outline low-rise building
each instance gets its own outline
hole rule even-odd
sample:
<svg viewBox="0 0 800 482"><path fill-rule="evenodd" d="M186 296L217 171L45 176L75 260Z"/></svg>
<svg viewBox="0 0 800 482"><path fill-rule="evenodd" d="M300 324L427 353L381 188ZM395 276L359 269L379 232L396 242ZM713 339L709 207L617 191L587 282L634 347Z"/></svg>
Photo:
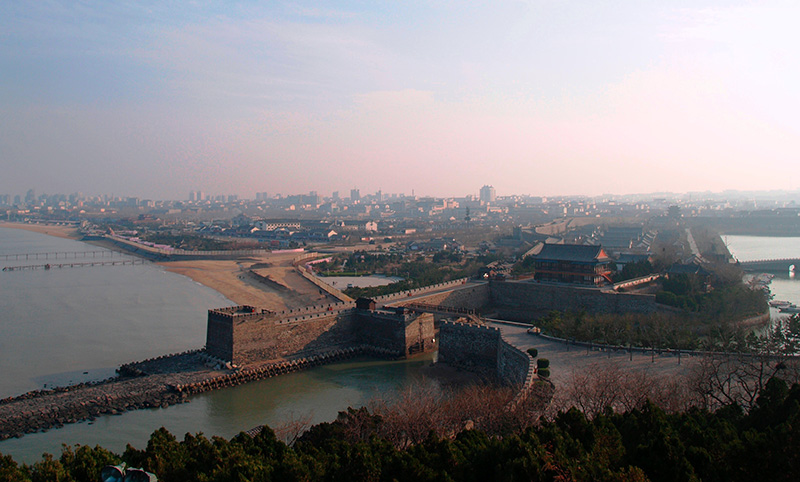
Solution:
<svg viewBox="0 0 800 482"><path fill-rule="evenodd" d="M536 280L590 285L598 286L612 282L610 277L612 273L611 268L612 259L607 255L601 246L566 244L545 244L537 255L531 255L535 257L534 267Z"/></svg>

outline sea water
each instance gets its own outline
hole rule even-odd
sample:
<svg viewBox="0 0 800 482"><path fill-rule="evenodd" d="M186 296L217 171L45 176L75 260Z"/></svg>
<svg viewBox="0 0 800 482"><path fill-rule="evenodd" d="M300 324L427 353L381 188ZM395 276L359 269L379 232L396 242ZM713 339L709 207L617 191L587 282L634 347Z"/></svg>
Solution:
<svg viewBox="0 0 800 482"><path fill-rule="evenodd" d="M800 258L800 237L778 237L727 235L723 237L727 244L729 250L734 257L740 261L749 261L773 259L783 259ZM787 265L785 272L776 273L769 286L770 291L776 300L788 301L800 305L800 277L790 277ZM798 276L800 276L800 266L798 266Z"/></svg>
<svg viewBox="0 0 800 482"><path fill-rule="evenodd" d="M110 377L120 364L204 346L207 309L234 304L219 293L178 274L170 273L154 264L20 270L0 272L0 398L17 395L30 390ZM277 425L293 419L307 419L314 423L333 420L339 411L366 404L372 398L382 396L418 377L428 358L399 361L354 360L190 397L191 402L162 409L140 410L71 425L0 442L0 452L14 456L17 461L31 463L39 460L43 451L59 455L62 444L100 445L118 453L129 443L143 449L150 434L163 425L180 438L187 432L228 437L262 424ZM96 251L102 249L79 241L57 238L37 233L0 227L0 254ZM53 259L4 260L0 255L1 267L55 263ZM92 261L91 257L74 262Z"/></svg>

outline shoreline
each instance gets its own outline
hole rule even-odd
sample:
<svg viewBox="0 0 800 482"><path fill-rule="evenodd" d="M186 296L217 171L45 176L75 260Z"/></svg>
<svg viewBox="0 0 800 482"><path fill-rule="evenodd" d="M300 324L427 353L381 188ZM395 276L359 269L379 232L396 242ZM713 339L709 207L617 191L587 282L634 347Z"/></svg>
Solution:
<svg viewBox="0 0 800 482"><path fill-rule="evenodd" d="M135 410L154 408L165 408L171 405L189 402L192 396L205 392L227 388L359 357L386 359L390 354L373 347L359 345L345 348L336 348L299 358L279 360L255 364L236 370L208 366L210 360L202 350L194 350L121 365L117 375L105 380L32 391L0 400L0 441L12 438L20 438L27 434L59 428L65 425Z"/></svg>
<svg viewBox="0 0 800 482"><path fill-rule="evenodd" d="M236 260L187 260L181 261L153 262L166 271L178 274L217 292L234 304L241 305L253 305L279 311L288 307L273 293L250 284L240 277L242 270ZM112 243L102 240L83 240L76 228L68 226L0 221L0 228L17 229L46 235L62 239L68 239L103 248L136 256L136 254L120 248Z"/></svg>
<svg viewBox="0 0 800 482"><path fill-rule="evenodd" d="M82 236L79 235L76 227L51 224L35 224L16 222L0 221L0 228L18 229L47 235L63 239L69 239L77 241L81 241Z"/></svg>

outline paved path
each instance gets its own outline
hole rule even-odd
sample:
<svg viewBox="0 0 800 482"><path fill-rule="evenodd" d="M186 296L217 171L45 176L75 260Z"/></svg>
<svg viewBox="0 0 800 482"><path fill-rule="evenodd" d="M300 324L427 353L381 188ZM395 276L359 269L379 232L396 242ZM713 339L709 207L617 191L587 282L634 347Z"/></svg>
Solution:
<svg viewBox="0 0 800 482"><path fill-rule="evenodd" d="M487 281L468 280L463 284L459 284L452 286L448 286L435 289L421 293L414 294L411 296L398 298L382 302L377 303L378 308L402 304L407 304L411 302L424 300L429 297L446 292L454 291L484 285L488 283Z"/></svg>
<svg viewBox="0 0 800 482"><path fill-rule="evenodd" d="M573 370L583 368L591 364L617 363L635 369L653 371L667 375L676 375L686 372L693 362L693 358L685 355L680 358L680 364L677 356L668 354L658 355L635 353L631 356L627 351L612 351L588 350L584 347L575 346L564 343L547 340L536 335L527 333L527 327L510 325L499 323L488 323L492 326L500 328L505 338L516 347L525 350L532 347L537 349L539 358L546 358L550 360L551 374L551 380L557 385L568 377Z"/></svg>

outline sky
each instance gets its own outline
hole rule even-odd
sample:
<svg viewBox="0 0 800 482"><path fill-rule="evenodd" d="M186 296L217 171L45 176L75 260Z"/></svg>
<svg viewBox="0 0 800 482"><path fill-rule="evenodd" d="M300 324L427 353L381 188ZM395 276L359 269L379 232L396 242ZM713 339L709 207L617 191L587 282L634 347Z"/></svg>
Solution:
<svg viewBox="0 0 800 482"><path fill-rule="evenodd" d="M469 2L411 0L400 2L163 1L151 2L106 1L4 0L0 5L0 194L83 192L158 199L187 199L191 190L253 198L257 191L283 195L310 192L349 194L349 190L443 196L475 195L484 184L494 185L498 196L517 194L546 195L784 189L800 189L800 63L798 59L800 4L790 2L566 0Z"/></svg>

